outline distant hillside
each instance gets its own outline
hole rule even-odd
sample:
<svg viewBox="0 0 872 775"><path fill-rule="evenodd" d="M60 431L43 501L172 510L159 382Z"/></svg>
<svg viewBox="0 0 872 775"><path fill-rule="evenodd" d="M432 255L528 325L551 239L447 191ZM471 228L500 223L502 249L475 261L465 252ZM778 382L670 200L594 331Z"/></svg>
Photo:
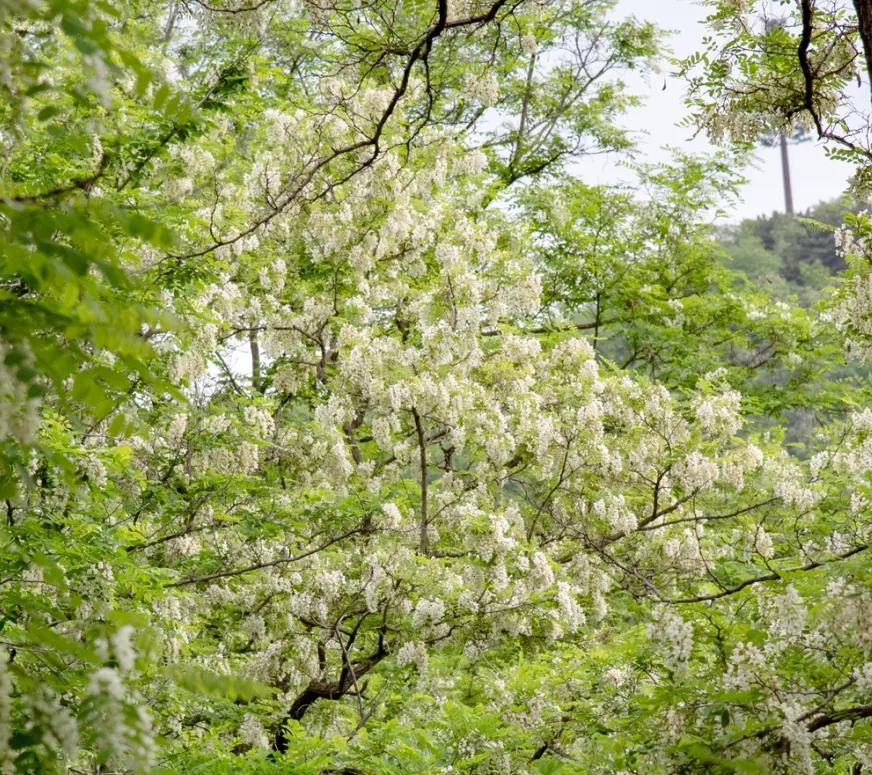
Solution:
<svg viewBox="0 0 872 775"><path fill-rule="evenodd" d="M720 233L720 240L729 257L731 268L744 273L753 281L767 283L777 295L786 296L796 295L800 302L807 305L813 304L832 276L845 266L835 249L832 231L817 227L802 219L807 218L834 227L841 225L843 213L847 210L860 210L859 206L841 201L821 203L796 216L780 213L744 220L740 223L723 228Z"/></svg>

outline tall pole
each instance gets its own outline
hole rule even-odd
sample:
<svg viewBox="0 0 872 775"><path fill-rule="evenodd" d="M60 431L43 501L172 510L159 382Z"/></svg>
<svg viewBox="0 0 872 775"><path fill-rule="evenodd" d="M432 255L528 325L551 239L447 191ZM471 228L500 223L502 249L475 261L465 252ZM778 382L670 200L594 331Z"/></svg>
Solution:
<svg viewBox="0 0 872 775"><path fill-rule="evenodd" d="M783 184L785 204L785 211L788 215L794 213L790 173L787 138L783 132L779 137L780 152L781 158Z"/></svg>

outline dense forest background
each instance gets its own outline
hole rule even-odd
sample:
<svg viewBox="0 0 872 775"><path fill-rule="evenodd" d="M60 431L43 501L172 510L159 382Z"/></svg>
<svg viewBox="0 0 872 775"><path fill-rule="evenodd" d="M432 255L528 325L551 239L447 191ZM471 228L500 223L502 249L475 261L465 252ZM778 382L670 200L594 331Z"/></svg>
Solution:
<svg viewBox="0 0 872 775"><path fill-rule="evenodd" d="M841 201L824 202L795 215L775 212L770 215L745 220L735 225L721 227L718 238L729 256L728 266L745 275L754 282L766 282L776 296L787 298L793 295L806 307L820 300L821 293L846 266L833 241L832 230L844 226L844 212L858 212L863 205Z"/></svg>

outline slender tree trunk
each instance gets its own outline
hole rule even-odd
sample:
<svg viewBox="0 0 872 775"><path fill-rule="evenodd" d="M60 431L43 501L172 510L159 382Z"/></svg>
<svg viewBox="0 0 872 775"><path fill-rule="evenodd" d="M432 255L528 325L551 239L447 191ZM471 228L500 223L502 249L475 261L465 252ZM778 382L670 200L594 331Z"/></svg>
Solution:
<svg viewBox="0 0 872 775"><path fill-rule="evenodd" d="M592 346L595 353L598 351L598 345L599 333L601 322L601 294L598 290L596 294L595 303L596 301L594 328L594 333Z"/></svg>
<svg viewBox="0 0 872 775"><path fill-rule="evenodd" d="M163 45L165 51L172 37L178 13L178 3L174 2L170 11L168 17L164 30Z"/></svg>
<svg viewBox="0 0 872 775"><path fill-rule="evenodd" d="M782 133L779 138L782 172L785 206L785 212L788 214L794 214L791 180L789 162L787 137Z"/></svg>
<svg viewBox="0 0 872 775"><path fill-rule="evenodd" d="M854 5L858 21L858 30L863 46L870 91L872 93L872 0L854 0Z"/></svg>
<svg viewBox="0 0 872 775"><path fill-rule="evenodd" d="M421 498L419 532L419 552L424 555L429 555L429 544L428 525L429 521L428 510L428 487L427 474L428 476L426 438L420 416L416 409L412 409L419 447L419 461L421 470L420 477Z"/></svg>
<svg viewBox="0 0 872 775"><path fill-rule="evenodd" d="M249 332L249 340L252 364L252 385L255 390L261 391L261 365L260 352L257 332L253 330Z"/></svg>

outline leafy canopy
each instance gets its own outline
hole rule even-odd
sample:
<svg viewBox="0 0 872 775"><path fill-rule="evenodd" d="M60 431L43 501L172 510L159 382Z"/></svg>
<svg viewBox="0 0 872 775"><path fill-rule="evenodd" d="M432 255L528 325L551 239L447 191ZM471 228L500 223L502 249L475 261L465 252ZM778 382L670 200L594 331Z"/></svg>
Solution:
<svg viewBox="0 0 872 775"><path fill-rule="evenodd" d="M793 24L738 24L765 9L753 3L713 3L711 48L684 64L702 68L690 106L698 122L738 143L707 159L681 154L659 167L635 162L621 113L636 102L620 77L657 66L661 33L650 24L619 17L610 0L376 2L300 0L11 0L0 9L0 499L0 771L5 772L412 773L854 773L870 761L872 412L864 362L872 351L872 225L862 212L832 218L842 275L821 277L815 300L760 281L763 272L800 271L754 242L730 264L709 222L734 196L743 140L804 120L867 175L860 139L840 132L838 93L862 65L863 17L855 8L801 2ZM579 157L606 153L634 165L635 186L591 186L574 174ZM798 239L791 220L779 245Z"/></svg>

